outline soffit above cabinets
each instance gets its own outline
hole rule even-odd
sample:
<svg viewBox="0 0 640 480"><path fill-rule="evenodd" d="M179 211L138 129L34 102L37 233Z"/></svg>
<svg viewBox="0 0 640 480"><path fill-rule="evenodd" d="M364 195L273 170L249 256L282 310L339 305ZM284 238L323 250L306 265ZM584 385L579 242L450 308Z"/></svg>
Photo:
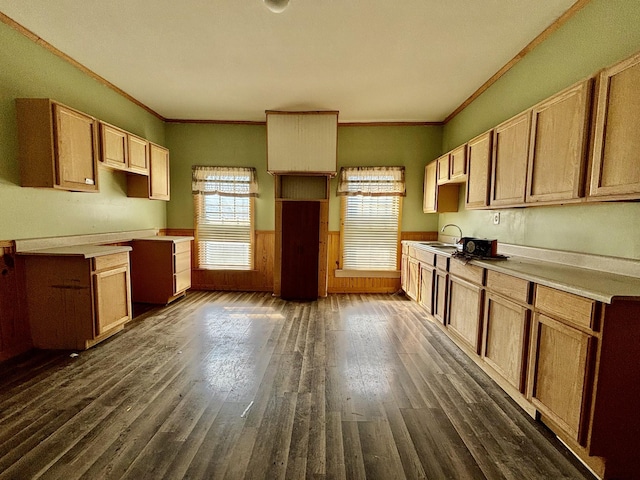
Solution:
<svg viewBox="0 0 640 480"><path fill-rule="evenodd" d="M385 0L324 1L291 0L287 9L278 15L269 11L261 0L213 0L208 2L156 0L89 2L74 0L0 0L0 12L113 84L166 119L194 119L248 121L265 121L265 110L309 110L340 109L340 122L441 122L534 39L575 4L577 0L546 0L542 3L522 0L404 0L396 3Z"/></svg>

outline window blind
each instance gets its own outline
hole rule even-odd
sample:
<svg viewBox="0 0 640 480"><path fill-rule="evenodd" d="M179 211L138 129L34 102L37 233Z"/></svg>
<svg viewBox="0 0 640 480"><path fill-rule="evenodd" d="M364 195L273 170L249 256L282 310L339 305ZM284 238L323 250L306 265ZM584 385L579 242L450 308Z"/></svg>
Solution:
<svg viewBox="0 0 640 480"><path fill-rule="evenodd" d="M192 188L194 195L195 214L196 256L198 268L209 269L248 270L252 268L253 250L253 219L252 198L257 192L257 184L255 180L255 170L250 168L194 166Z"/></svg>
<svg viewBox="0 0 640 480"><path fill-rule="evenodd" d="M401 196L405 194L404 167L359 167L355 168L342 168L340 175L338 194L343 196L342 243L342 268L349 270L397 270L400 208L401 208Z"/></svg>

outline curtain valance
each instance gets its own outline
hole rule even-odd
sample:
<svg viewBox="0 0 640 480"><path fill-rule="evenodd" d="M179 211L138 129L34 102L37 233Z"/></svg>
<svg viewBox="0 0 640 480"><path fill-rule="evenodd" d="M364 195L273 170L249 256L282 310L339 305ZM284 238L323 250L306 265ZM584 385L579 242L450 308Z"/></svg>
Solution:
<svg viewBox="0 0 640 480"><path fill-rule="evenodd" d="M258 188L256 173L255 168L237 167L199 166L192 166L192 194L210 195L217 194L223 196L248 197L257 196Z"/></svg>
<svg viewBox="0 0 640 480"><path fill-rule="evenodd" d="M404 167L342 167L338 178L337 195L388 196L406 196Z"/></svg>

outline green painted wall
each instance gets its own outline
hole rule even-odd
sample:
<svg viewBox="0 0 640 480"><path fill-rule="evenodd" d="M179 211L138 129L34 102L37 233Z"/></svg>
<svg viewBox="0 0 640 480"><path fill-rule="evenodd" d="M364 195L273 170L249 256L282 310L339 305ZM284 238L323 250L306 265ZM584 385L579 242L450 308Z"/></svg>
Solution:
<svg viewBox="0 0 640 480"><path fill-rule="evenodd" d="M259 196L256 200L256 230L274 230L274 179L266 172L266 130L265 126L204 124L166 124L167 143L171 153L171 175L172 197L167 210L167 220L169 228L193 228L193 206L191 192L191 165L247 166L258 169ZM437 229L437 216L422 214L422 192L423 170L426 160L439 152L442 140L441 127L369 127L338 127L338 166L367 166L404 165L406 169L407 187L407 196L404 200L402 229L406 231L431 231ZM330 230L339 231L340 202L335 195L335 178L331 186L330 213Z"/></svg>
<svg viewBox="0 0 640 480"><path fill-rule="evenodd" d="M17 159L17 142L15 97L49 97L160 144L164 144L164 123L157 118L91 78L6 25L0 23L0 131L0 240L122 231L145 228L163 228L166 223L166 202L126 198L126 174L99 167L100 193L82 193L20 187L19 170Z"/></svg>
<svg viewBox="0 0 640 480"><path fill-rule="evenodd" d="M445 126L443 136L443 152L448 151L579 80L640 50L640 29L637 22L640 17L640 3L636 0L592 0L587 6L529 54L468 107ZM459 213L440 215L438 224L455 223L461 226L465 235L494 238L502 242L640 259L640 203L617 203L553 207L536 207L501 210L501 225L495 226L491 221L493 211L465 212L462 206Z"/></svg>

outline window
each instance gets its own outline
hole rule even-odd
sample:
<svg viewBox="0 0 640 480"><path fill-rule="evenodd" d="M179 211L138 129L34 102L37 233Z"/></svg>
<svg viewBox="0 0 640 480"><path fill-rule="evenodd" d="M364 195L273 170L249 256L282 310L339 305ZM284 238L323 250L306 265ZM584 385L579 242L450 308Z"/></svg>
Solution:
<svg viewBox="0 0 640 480"><path fill-rule="evenodd" d="M206 269L241 270L249 270L253 268L253 241L254 237L253 218L253 198L257 193L255 169L248 168L193 166L192 189L194 196L196 250L197 268Z"/></svg>
<svg viewBox="0 0 640 480"><path fill-rule="evenodd" d="M398 271L398 256L400 233L399 223L402 199L405 194L404 167L366 167L350 168L342 167L340 174L337 194L342 196L341 253L341 268L345 270Z"/></svg>

